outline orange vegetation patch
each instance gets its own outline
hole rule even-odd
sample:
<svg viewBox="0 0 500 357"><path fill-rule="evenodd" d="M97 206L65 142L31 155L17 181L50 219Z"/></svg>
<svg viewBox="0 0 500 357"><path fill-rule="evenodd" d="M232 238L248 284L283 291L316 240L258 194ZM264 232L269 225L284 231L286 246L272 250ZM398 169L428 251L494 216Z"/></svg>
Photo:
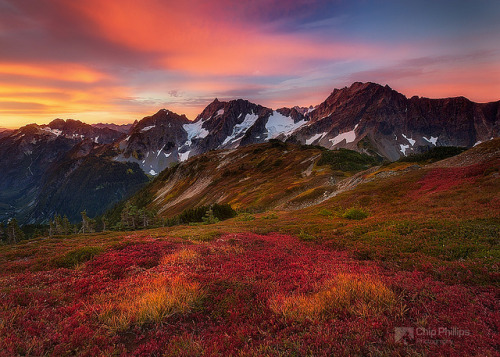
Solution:
<svg viewBox="0 0 500 357"><path fill-rule="evenodd" d="M188 312L195 307L198 302L202 299L203 294L198 283L188 281L181 277L168 278L163 276L159 276L143 283L131 291L105 297L108 301L103 304L98 319L112 331L122 331L128 329L130 325L135 323L141 325L148 323L162 323L171 316Z"/></svg>
<svg viewBox="0 0 500 357"><path fill-rule="evenodd" d="M375 316L381 313L388 312L392 312L397 305L398 300L394 292L387 287L380 279L374 276L363 276L355 274L346 274L340 273L333 279L326 281L318 291L312 294L297 294L285 297L278 295L272 298L269 303L270 308L276 313L280 314L289 319L300 320L308 319L313 320L335 318L345 314L354 315L365 317ZM399 310L404 312L404 306Z"/></svg>

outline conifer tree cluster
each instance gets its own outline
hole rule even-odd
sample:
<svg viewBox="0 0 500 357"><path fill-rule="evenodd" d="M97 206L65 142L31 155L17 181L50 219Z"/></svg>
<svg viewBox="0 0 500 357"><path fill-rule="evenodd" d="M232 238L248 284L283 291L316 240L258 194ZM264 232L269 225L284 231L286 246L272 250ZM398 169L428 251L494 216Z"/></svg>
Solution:
<svg viewBox="0 0 500 357"><path fill-rule="evenodd" d="M53 219L54 220L49 221L49 236L58 235L66 235L70 234L74 232L73 227L65 214L62 218L60 215L56 214Z"/></svg>
<svg viewBox="0 0 500 357"><path fill-rule="evenodd" d="M125 206L121 212L121 219L116 228L123 229L130 229L134 230L140 228L146 228L156 223L156 212L149 210L145 208L137 208L137 206L133 205L128 201Z"/></svg>
<svg viewBox="0 0 500 357"><path fill-rule="evenodd" d="M6 225L4 223L0 223L0 240L7 243L12 244L16 243L24 239L24 234L18 224L17 220L14 218L8 221Z"/></svg>

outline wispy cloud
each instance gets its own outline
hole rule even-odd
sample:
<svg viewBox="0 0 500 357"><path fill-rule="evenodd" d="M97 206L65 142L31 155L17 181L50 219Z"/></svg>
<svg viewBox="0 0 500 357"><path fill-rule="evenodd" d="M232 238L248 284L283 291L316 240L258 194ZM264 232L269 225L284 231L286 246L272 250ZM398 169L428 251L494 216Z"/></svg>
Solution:
<svg viewBox="0 0 500 357"><path fill-rule="evenodd" d="M465 95L479 101L500 99L498 83L500 47L494 35L500 28L492 13L499 7L493 1L484 0L484 10L455 3L449 15L445 10L449 0L438 0L428 4L431 14L421 5L386 0L376 5L360 1L296 0L292 1L266 0L236 2L232 0L138 1L0 0L0 101L5 104L0 113L0 126L13 126L35 121L46 122L55 117L74 117L91 122L104 121L132 121L165 107L193 118L215 97L230 99L242 97L271 107L317 104L335 87L344 86L355 80L386 83L408 95L440 96ZM400 22L410 12L414 15L404 27Z"/></svg>

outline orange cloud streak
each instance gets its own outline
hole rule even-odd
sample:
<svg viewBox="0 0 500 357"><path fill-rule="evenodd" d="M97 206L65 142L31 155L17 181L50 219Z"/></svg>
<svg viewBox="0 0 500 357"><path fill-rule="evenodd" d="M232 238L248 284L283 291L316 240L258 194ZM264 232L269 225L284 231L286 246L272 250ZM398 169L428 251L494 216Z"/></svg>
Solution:
<svg viewBox="0 0 500 357"><path fill-rule="evenodd" d="M346 58L365 58L381 51L373 46L338 43L319 43L297 35L274 34L267 32L256 24L231 21L231 13L220 7L213 9L206 3L189 1L175 2L148 1L147 3L130 0L124 0L119 2L92 0L74 3L78 10L90 18L108 40L128 46L138 51L148 52L157 57L155 62L165 69L178 70L197 75L275 75L288 74L300 70L307 61L322 61Z"/></svg>

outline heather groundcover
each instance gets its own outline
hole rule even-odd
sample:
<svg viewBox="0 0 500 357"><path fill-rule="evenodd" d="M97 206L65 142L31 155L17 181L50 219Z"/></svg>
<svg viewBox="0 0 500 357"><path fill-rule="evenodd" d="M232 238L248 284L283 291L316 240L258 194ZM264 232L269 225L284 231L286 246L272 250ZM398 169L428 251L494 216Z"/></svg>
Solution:
<svg viewBox="0 0 500 357"><path fill-rule="evenodd" d="M463 168L427 168L368 182L316 205L296 211L247 212L225 221L209 224L184 225L131 232L109 232L27 240L14 245L0 246L0 356L213 356L499 356L500 305L498 284L499 272L500 203L497 161ZM396 165L379 169L385 173L402 168Z"/></svg>
<svg viewBox="0 0 500 357"><path fill-rule="evenodd" d="M419 271L395 271L383 267L375 261L354 259L349 252L333 249L331 245L305 241L293 236L282 234L229 233L218 235L208 230L204 241L173 237L156 230L126 235L122 240L115 233L83 237L103 250L91 249L92 254L81 254L83 261L67 267L58 267L64 259L75 257L75 251L83 251L84 238L27 242L19 250L4 251L1 282L2 308L0 312L1 355L129 355L134 356L261 355L497 355L499 304L492 287L445 284ZM412 336L400 337L401 328L411 328ZM46 254L35 254L36 249L44 249ZM181 235L193 230L190 226Z"/></svg>

